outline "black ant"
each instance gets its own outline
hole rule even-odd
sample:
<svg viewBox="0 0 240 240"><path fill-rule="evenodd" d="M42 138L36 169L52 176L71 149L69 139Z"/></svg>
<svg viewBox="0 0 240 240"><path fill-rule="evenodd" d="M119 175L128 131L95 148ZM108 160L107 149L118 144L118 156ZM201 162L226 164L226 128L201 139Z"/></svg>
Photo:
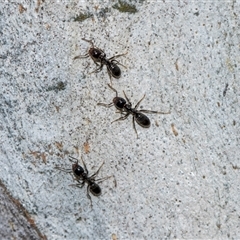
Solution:
<svg viewBox="0 0 240 240"><path fill-rule="evenodd" d="M110 104L100 103L97 104L108 108L114 106L118 109L123 116L113 121L112 122L112 123L120 120L124 120L127 119L130 114L133 116L132 123L133 121L133 126L138 138L138 134L135 125L135 120L141 127L148 128L149 128L151 124L150 119L144 114L141 112L148 113L167 114L171 113L169 112L162 112L147 110L137 110L137 109L141 102L145 97L145 95L141 98L135 106L136 107L132 108L132 104L129 100L124 91L123 92L126 99L122 98L123 97L118 97L118 91L108 84L109 87L116 93L116 97L114 97L112 102Z"/></svg>
<svg viewBox="0 0 240 240"><path fill-rule="evenodd" d="M84 58L91 57L94 62L98 67L97 69L90 73L100 72L102 69L104 65L106 65L109 77L112 85L112 77L119 79L121 76L121 70L118 66L118 64L124 67L126 67L125 66L118 62L115 58L126 55L128 53L116 55L108 59L106 57L106 53L105 55L104 51L99 48L95 47L93 42L84 38L81 39L83 40L90 43L91 45L90 49L87 51L89 52L84 55L81 55L74 57L74 60L80 58ZM99 65L100 63L100 67Z"/></svg>
<svg viewBox="0 0 240 240"><path fill-rule="evenodd" d="M87 196L90 200L91 201L91 205L92 207L92 202L91 197L89 193L89 191L95 196L100 196L101 194L101 189L99 185L96 182L100 183L101 182L113 176L110 176L99 179L96 180L95 178L99 172L102 167L104 163L104 161L101 165L96 172L89 177L88 174L88 170L84 161L81 157L84 168L78 164L78 159L75 158L70 156L69 159L70 161L74 160L75 161L72 165L72 169L66 169L58 167L54 167L57 169L68 173L73 173L73 179L77 181L79 183L75 184L71 184L71 186L76 186L82 188L86 182L87 185L88 183L87 192Z"/></svg>

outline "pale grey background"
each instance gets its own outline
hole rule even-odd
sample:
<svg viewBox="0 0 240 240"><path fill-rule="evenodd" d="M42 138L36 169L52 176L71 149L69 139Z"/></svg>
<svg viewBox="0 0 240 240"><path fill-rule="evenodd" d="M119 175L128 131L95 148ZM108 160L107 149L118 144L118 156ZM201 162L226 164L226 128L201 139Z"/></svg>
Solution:
<svg viewBox="0 0 240 240"><path fill-rule="evenodd" d="M18 199L30 213L41 232L49 239L114 239L115 235L119 239L240 239L239 149L240 85L239 81L240 59L239 54L240 42L239 1L132 1L138 12L131 14L112 8L116 1L39 1L20 1L23 9L15 1L5 1L0 7L0 66L1 142L0 177L14 197ZM84 37L92 40L110 57L118 53L129 52L118 60L128 68L122 68L122 78L112 81L121 96L123 89L134 104L146 93L146 98L141 104L142 108L163 111L172 110L170 115L149 115L152 125L150 129L144 129L137 125L139 140L134 132L131 118L111 125L111 121L119 117L114 108L106 109L97 105L98 101L110 103L115 94L106 86L109 81L106 69L97 74L87 74L96 67L90 59L72 60L75 56L86 52L90 45L80 39ZM117 188L112 178L101 184L103 193L101 197L92 197L93 209L86 195L86 188L80 189L68 186L73 183L71 176L53 169L57 164L70 169L69 155L77 157L83 156L91 174L105 160L100 176L115 175ZM89 13L93 16L81 22L73 19L81 13ZM85 142L89 143L90 153L86 152Z"/></svg>

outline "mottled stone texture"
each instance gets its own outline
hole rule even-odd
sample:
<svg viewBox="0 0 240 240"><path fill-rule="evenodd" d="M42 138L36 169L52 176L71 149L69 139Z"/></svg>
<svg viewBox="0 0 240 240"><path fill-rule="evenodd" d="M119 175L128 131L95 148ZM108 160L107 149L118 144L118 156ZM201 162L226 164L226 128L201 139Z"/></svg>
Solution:
<svg viewBox="0 0 240 240"><path fill-rule="evenodd" d="M19 201L13 198L6 189L2 182L0 182L0 230L1 228L0 235L0 239L29 239L33 240L40 239L47 239L39 231L36 226L33 219L24 208Z"/></svg>

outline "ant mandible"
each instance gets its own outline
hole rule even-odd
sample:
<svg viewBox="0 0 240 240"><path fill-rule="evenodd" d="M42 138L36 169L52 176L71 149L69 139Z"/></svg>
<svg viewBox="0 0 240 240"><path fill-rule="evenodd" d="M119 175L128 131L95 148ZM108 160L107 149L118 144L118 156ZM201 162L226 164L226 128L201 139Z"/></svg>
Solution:
<svg viewBox="0 0 240 240"><path fill-rule="evenodd" d="M88 170L84 161L82 157L81 157L84 168L78 164L78 159L75 158L70 156L69 159L71 161L75 161L72 165L72 169L66 169L59 167L54 167L57 169L71 174L72 172L73 176L73 179L77 181L79 183L75 184L71 184L71 186L76 186L82 188L86 182L87 186L88 184L87 191L87 196L90 200L91 202L91 207L92 205L92 201L89 191L95 196L100 196L101 194L101 189L99 185L96 182L100 183L101 182L111 177L113 176L110 176L99 179L95 179L95 178L99 172L102 167L104 163L104 161L101 165L96 172L89 177L88 174Z"/></svg>
<svg viewBox="0 0 240 240"><path fill-rule="evenodd" d="M91 57L91 58L98 67L98 68L89 74L102 71L102 69L104 65L106 65L108 74L109 75L111 84L112 84L112 77L119 79L121 76L121 70L118 65L120 65L126 68L126 67L116 60L115 59L115 58L126 55L128 53L116 55L108 59L106 57L106 53L105 55L104 51L99 48L95 47L93 42L84 38L81 39L83 40L90 43L91 45L90 49L87 51L89 52L84 55L81 55L74 57L74 60L80 58L84 58ZM99 65L100 63L100 67Z"/></svg>
<svg viewBox="0 0 240 240"><path fill-rule="evenodd" d="M121 97L118 97L118 91L108 84L109 87L116 93L116 97L114 97L112 102L108 104L103 103L99 103L96 105L100 105L108 108L114 106L118 109L123 116L113 121L112 122L112 123L120 120L124 120L127 119L130 114L134 117L132 118L133 126L138 138L138 135L135 124L135 120L141 127L145 128L149 128L151 124L150 119L144 114L141 112L147 113L164 114L168 114L171 112L162 112L147 110L137 110L137 109L141 102L145 97L145 93L144 95L138 102L135 106L136 107L132 108L132 104L126 95L124 91L123 91L125 98L125 99Z"/></svg>

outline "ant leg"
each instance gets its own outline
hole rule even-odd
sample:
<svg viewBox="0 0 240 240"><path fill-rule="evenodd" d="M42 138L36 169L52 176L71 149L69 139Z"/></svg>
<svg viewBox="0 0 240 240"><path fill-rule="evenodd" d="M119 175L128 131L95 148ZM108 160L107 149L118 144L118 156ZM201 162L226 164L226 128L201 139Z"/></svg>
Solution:
<svg viewBox="0 0 240 240"><path fill-rule="evenodd" d="M107 67L108 76L109 75L110 81L111 87L112 85L112 76L110 71Z"/></svg>
<svg viewBox="0 0 240 240"><path fill-rule="evenodd" d="M116 179L114 175L110 175L112 176L109 176L99 179L96 180L94 181L100 183L112 177L114 178L114 186L117 187L117 183Z"/></svg>
<svg viewBox="0 0 240 240"><path fill-rule="evenodd" d="M91 45L94 49L94 45L92 41L90 40L88 40L84 38L81 39L91 44Z"/></svg>
<svg viewBox="0 0 240 240"><path fill-rule="evenodd" d="M80 55L73 58L73 60L75 60L81 58L85 58L89 57L89 54L87 53L84 55Z"/></svg>
<svg viewBox="0 0 240 240"><path fill-rule="evenodd" d="M91 208L93 206L91 197L89 193L90 184L89 186L88 184L87 191L87 196L89 199L91 203Z"/></svg>
<svg viewBox="0 0 240 240"><path fill-rule="evenodd" d="M111 88L116 94L116 96L117 98L118 94L117 90L113 88L110 84L108 84L109 88Z"/></svg>
<svg viewBox="0 0 240 240"><path fill-rule="evenodd" d="M139 110L140 112L149 113L162 114L169 114L172 112L168 111L170 112L161 112L157 111L145 110Z"/></svg>
<svg viewBox="0 0 240 240"><path fill-rule="evenodd" d="M81 155L81 159L85 170L87 175L88 175L88 170L82 156Z"/></svg>
<svg viewBox="0 0 240 240"><path fill-rule="evenodd" d="M95 66L101 66L95 61L93 62L97 65Z"/></svg>
<svg viewBox="0 0 240 240"><path fill-rule="evenodd" d="M136 133L138 139L138 135L135 124L135 120L134 115L132 119L133 125L133 127Z"/></svg>
<svg viewBox="0 0 240 240"><path fill-rule="evenodd" d="M124 109L122 110L121 111L119 110L114 113L118 113L125 116L127 114L127 110L126 112Z"/></svg>
<svg viewBox="0 0 240 240"><path fill-rule="evenodd" d="M129 104L132 105L130 101L126 95L125 91L123 91L125 97Z"/></svg>
<svg viewBox="0 0 240 240"><path fill-rule="evenodd" d="M70 169L66 169L56 166L54 168L67 173L71 173L73 171Z"/></svg>
<svg viewBox="0 0 240 240"><path fill-rule="evenodd" d="M130 114L131 113L128 113L123 116L111 122L111 125L113 122L125 120Z"/></svg>
<svg viewBox="0 0 240 240"><path fill-rule="evenodd" d="M73 186L81 188L84 186L85 182L84 181L81 183L75 184L71 184L68 186Z"/></svg>
<svg viewBox="0 0 240 240"><path fill-rule="evenodd" d="M91 179L98 174L100 170L104 164L105 162L103 160L103 162L99 168L94 174L90 176Z"/></svg>
<svg viewBox="0 0 240 240"><path fill-rule="evenodd" d="M78 164L78 159L71 156L69 156L69 159L72 163L74 159L75 160L76 160Z"/></svg>
<svg viewBox="0 0 240 240"><path fill-rule="evenodd" d="M101 183L102 182L114 176L111 176L113 175L109 176L99 179L95 180L95 182Z"/></svg>
<svg viewBox="0 0 240 240"><path fill-rule="evenodd" d="M134 108L135 109L137 109L141 102L145 97L145 93L144 95L139 101Z"/></svg>
<svg viewBox="0 0 240 240"><path fill-rule="evenodd" d="M115 58L119 58L118 57L126 55L128 52L127 53L116 55L108 59L109 60L111 60Z"/></svg>
<svg viewBox="0 0 240 240"><path fill-rule="evenodd" d="M113 106L113 103L108 104L102 103L97 103L97 105L107 107L109 108Z"/></svg>
<svg viewBox="0 0 240 240"><path fill-rule="evenodd" d="M118 61L116 60L112 60L111 63L115 63L124 67L124 68L128 68L126 66L122 64Z"/></svg>
<svg viewBox="0 0 240 240"><path fill-rule="evenodd" d="M88 74L90 74L94 73L99 72L102 70L103 66L103 64L101 64L101 66L93 71Z"/></svg>

